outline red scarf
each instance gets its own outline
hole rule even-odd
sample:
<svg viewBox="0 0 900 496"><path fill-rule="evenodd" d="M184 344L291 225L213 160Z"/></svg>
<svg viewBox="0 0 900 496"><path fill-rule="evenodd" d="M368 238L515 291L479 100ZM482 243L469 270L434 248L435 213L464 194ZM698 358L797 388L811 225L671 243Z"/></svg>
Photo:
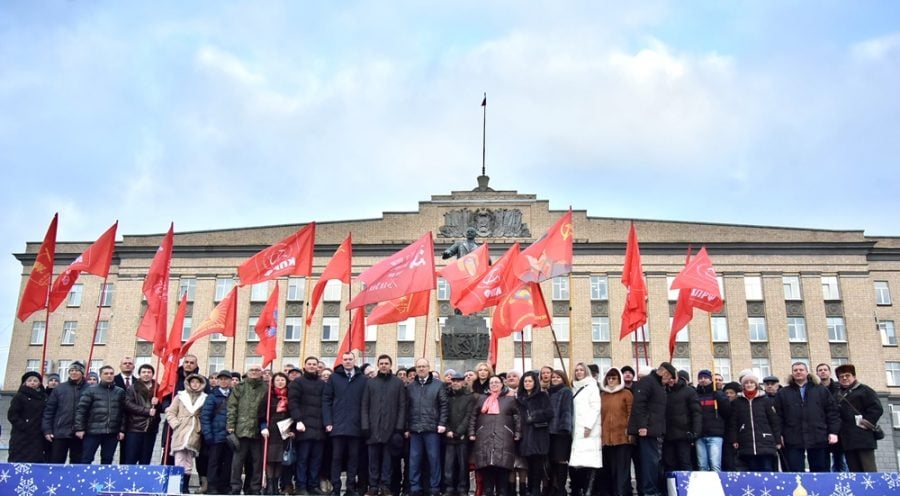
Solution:
<svg viewBox="0 0 900 496"><path fill-rule="evenodd" d="M282 413L287 411L288 400L287 395L287 388L278 388L274 388L274 393L277 400L276 411L278 413Z"/></svg>
<svg viewBox="0 0 900 496"><path fill-rule="evenodd" d="M754 390L750 391L744 390L743 393L745 398L749 400L750 400L754 399L757 395L758 393L758 389Z"/></svg>
<svg viewBox="0 0 900 496"><path fill-rule="evenodd" d="M485 400L483 405L480 412L491 415L495 415L499 414L499 399L500 391L495 393L490 393Z"/></svg>

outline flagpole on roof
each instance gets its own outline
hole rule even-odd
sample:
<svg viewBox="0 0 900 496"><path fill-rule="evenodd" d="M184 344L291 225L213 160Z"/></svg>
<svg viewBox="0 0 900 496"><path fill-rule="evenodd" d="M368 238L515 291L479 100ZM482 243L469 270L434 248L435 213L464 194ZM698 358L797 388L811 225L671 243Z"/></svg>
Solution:
<svg viewBox="0 0 900 496"><path fill-rule="evenodd" d="M486 108L487 104L486 95L485 91L483 100L481 104L483 111L483 149L482 176L486 176L486 165L485 167L486 159Z"/></svg>

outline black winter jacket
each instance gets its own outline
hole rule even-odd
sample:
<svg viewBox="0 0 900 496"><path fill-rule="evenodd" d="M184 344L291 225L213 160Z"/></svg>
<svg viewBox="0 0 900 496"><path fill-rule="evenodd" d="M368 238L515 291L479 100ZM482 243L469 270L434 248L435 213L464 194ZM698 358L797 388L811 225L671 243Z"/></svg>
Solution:
<svg viewBox="0 0 900 496"><path fill-rule="evenodd" d="M12 427L10 437L8 459L8 463L45 463L44 442L41 426L43 415L47 400L45 392L41 389L34 389L23 384L12 399L7 414L8 419Z"/></svg>
<svg viewBox="0 0 900 496"><path fill-rule="evenodd" d="M877 425L880 418L883 414L883 407L874 390L868 386L856 382L848 388L842 388L835 398L838 402L841 421L839 439L844 450L873 450L877 448L877 442L872 431L857 426L855 416L862 415L864 419L873 425Z"/></svg>
<svg viewBox="0 0 900 496"><path fill-rule="evenodd" d="M304 432L295 431L295 440L320 440L325 439L325 434L323 420L323 393L326 383L319 378L317 374L309 374L305 372L289 384L288 389L289 410L292 418L295 422L302 422L306 428Z"/></svg>
<svg viewBox="0 0 900 496"><path fill-rule="evenodd" d="M561 384L556 386L550 386L548 390L551 406L554 415L550 422L549 430L550 434L562 434L571 435L573 426L573 394L570 388Z"/></svg>
<svg viewBox="0 0 900 496"><path fill-rule="evenodd" d="M628 434L637 436L639 429L648 428L647 437L663 437L666 433L666 412L667 398L666 391L656 371L652 370L649 374L633 385L633 400L632 411L628 426Z"/></svg>
<svg viewBox="0 0 900 496"><path fill-rule="evenodd" d="M74 437L74 427L75 414L81 395L86 388L84 380L74 383L70 380L61 383L50 393L44 413L42 424L42 431L45 435L49 433L55 438L66 439Z"/></svg>
<svg viewBox="0 0 900 496"><path fill-rule="evenodd" d="M405 429L407 404L406 393L403 382L391 373L385 374L380 373L367 381L362 400L361 420L363 433L368 435L366 439L366 444L383 444L388 443L395 432L401 432Z"/></svg>
<svg viewBox="0 0 900 496"><path fill-rule="evenodd" d="M735 398L732 402L732 410L727 433L727 440L728 444L739 443L738 451L739 455L776 455L778 443L782 434L780 418L776 412L771 400L767 398L761 392L753 400L749 400L742 396Z"/></svg>
<svg viewBox="0 0 900 496"><path fill-rule="evenodd" d="M702 427L696 437L725 437L725 434L731 412L731 403L724 394L718 391L714 390L712 384L705 386L697 386L696 389L701 412Z"/></svg>
<svg viewBox="0 0 900 496"><path fill-rule="evenodd" d="M550 447L550 439L549 424L553 417L553 411L549 396L546 391L538 391L530 396L521 396L517 398L521 425L522 437L519 443L519 454L525 457L535 455L547 455Z"/></svg>
<svg viewBox="0 0 900 496"><path fill-rule="evenodd" d="M367 379L361 372L359 367L354 367L354 374L350 378L343 367L338 367L331 376L323 391L323 425L332 427L331 436L361 436L361 405L362 397L366 387Z"/></svg>
<svg viewBox="0 0 900 496"><path fill-rule="evenodd" d="M158 404L155 415L151 417L149 413L152 403L151 403L155 387L153 382L149 388L141 381L137 379L125 393L124 407L125 409L125 432L157 433L161 418L161 411Z"/></svg>
<svg viewBox="0 0 900 496"><path fill-rule="evenodd" d="M220 388L215 387L207 396L201 411L200 419L201 425L201 432L205 443L210 444L217 444L226 442L227 434L227 411L228 397ZM229 388L229 396L231 391Z"/></svg>
<svg viewBox="0 0 900 496"><path fill-rule="evenodd" d="M74 428L75 432L82 431L92 435L124 432L124 391L113 383L105 384L101 383L87 388L82 394L76 410Z"/></svg>
<svg viewBox="0 0 900 496"><path fill-rule="evenodd" d="M693 441L698 435L702 428L701 410L696 391L681 378L672 386L667 388L666 417L665 441Z"/></svg>
<svg viewBox="0 0 900 496"><path fill-rule="evenodd" d="M458 391L451 390L452 388L447 391L448 399L448 414L447 431L453 433L453 438L447 438L443 441L450 444L461 444L467 442L468 430L475 402L477 398L475 394L464 387Z"/></svg>
<svg viewBox="0 0 900 496"><path fill-rule="evenodd" d="M775 407L780 417L785 446L789 448L823 448L828 446L828 435L833 434L837 435L840 430L840 418L834 398L827 388L807 381L805 400L801 398L800 389L792 379L789 385L780 389L775 398Z"/></svg>
<svg viewBox="0 0 900 496"><path fill-rule="evenodd" d="M423 383L417 376L407 387L408 404L407 431L416 433L431 432L436 432L438 426L447 426L448 416L448 403L446 390L441 382L435 380L430 373Z"/></svg>

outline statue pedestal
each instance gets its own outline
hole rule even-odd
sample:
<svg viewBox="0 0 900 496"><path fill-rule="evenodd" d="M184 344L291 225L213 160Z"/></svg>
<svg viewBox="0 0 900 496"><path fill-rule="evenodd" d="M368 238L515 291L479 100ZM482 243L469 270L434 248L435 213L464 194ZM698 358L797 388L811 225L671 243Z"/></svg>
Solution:
<svg viewBox="0 0 900 496"><path fill-rule="evenodd" d="M487 361L490 344L490 338L489 331L483 318L478 316L471 315L467 316L451 315L446 320L441 338L443 358L442 371L451 368L459 372L464 372L470 369L474 369L477 363Z"/></svg>

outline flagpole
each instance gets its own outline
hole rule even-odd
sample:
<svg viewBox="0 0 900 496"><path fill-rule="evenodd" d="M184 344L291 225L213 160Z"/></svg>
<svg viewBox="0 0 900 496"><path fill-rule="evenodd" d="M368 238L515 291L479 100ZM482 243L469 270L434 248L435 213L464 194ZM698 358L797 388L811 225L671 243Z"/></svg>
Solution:
<svg viewBox="0 0 900 496"><path fill-rule="evenodd" d="M569 343L568 348L569 368L574 371L574 345L573 347L574 339L574 328L572 315L573 309L571 303L572 287L573 289L572 278L572 274L570 271L568 275L569 297L568 311L569 327Z"/></svg>
<svg viewBox="0 0 900 496"><path fill-rule="evenodd" d="M308 274L305 278L305 301L306 311L304 314L304 318L308 315L311 307L310 303L311 293L310 277ZM309 329L304 327L303 331L301 349L301 355L299 358L302 364L306 353L306 347L308 339ZM312 322L310 314L310 327ZM305 326L305 318L303 320Z"/></svg>
<svg viewBox="0 0 900 496"><path fill-rule="evenodd" d="M237 339L237 329L235 329L235 334L233 337L232 353L231 366L231 370L235 370L236 355ZM235 297L234 304L235 314L237 311L238 299L238 295L239 291L236 290L234 297ZM246 358L246 352L245 355Z"/></svg>
<svg viewBox="0 0 900 496"><path fill-rule="evenodd" d="M430 319L427 318L428 313L431 311L430 306L430 297L426 304L428 308L426 310L425 329L424 333L423 348L421 358L425 358L427 348L428 332L428 328L429 328L428 324Z"/></svg>
<svg viewBox="0 0 900 496"><path fill-rule="evenodd" d="M50 317L49 294L49 290L50 286L48 285L47 301L46 306L45 329L43 339L42 350L41 367L43 371L42 377L48 374L46 359L47 343L47 339L50 329Z"/></svg>
<svg viewBox="0 0 900 496"><path fill-rule="evenodd" d="M352 310L347 308L349 331L348 329L349 337L349 343L353 343L353 321ZM360 351L360 366L365 360L365 341L364 339L363 347ZM352 299L352 287L349 283L347 288L348 298L348 304ZM365 311L363 306L362 310L363 314L363 318L365 318Z"/></svg>
<svg viewBox="0 0 900 496"><path fill-rule="evenodd" d="M274 376L272 376L267 387L266 425L269 432L269 437L264 437L263 452L262 477L262 487L264 490L267 486L267 479L266 474L267 462L269 439L272 435L272 430L270 424L270 415L272 394L272 390L274 386ZM271 361L269 365L270 373L273 369ZM279 436L281 435L279 427L277 430Z"/></svg>
<svg viewBox="0 0 900 496"><path fill-rule="evenodd" d="M717 390L715 379L716 372L715 355L713 336L713 331L711 323L711 313L707 311L709 334L710 349L712 357L711 363L712 362L711 370L712 374L712 386L713 396L715 401L713 402L716 415L718 415L718 401L716 400L715 393Z"/></svg>
<svg viewBox="0 0 900 496"><path fill-rule="evenodd" d="M87 370L90 371L90 365L92 361L93 352L94 352L96 336L100 318L102 306L102 299L104 290L106 287L108 275L104 277L103 282L100 287L100 296L98 300L97 311L92 336L87 366Z"/></svg>
<svg viewBox="0 0 900 496"><path fill-rule="evenodd" d="M446 366L444 362L444 358L442 342L442 337L443 333L440 327L440 309L439 305L437 301L437 291L430 291L431 297L429 301L433 303L433 307L435 310L436 329L439 334L438 345L438 351L441 365L446 371Z"/></svg>
<svg viewBox="0 0 900 496"><path fill-rule="evenodd" d="M486 160L486 105L487 107L486 98L486 92L485 92L482 106L483 108L483 157L482 172L482 176L486 176L486 166L485 168Z"/></svg>

